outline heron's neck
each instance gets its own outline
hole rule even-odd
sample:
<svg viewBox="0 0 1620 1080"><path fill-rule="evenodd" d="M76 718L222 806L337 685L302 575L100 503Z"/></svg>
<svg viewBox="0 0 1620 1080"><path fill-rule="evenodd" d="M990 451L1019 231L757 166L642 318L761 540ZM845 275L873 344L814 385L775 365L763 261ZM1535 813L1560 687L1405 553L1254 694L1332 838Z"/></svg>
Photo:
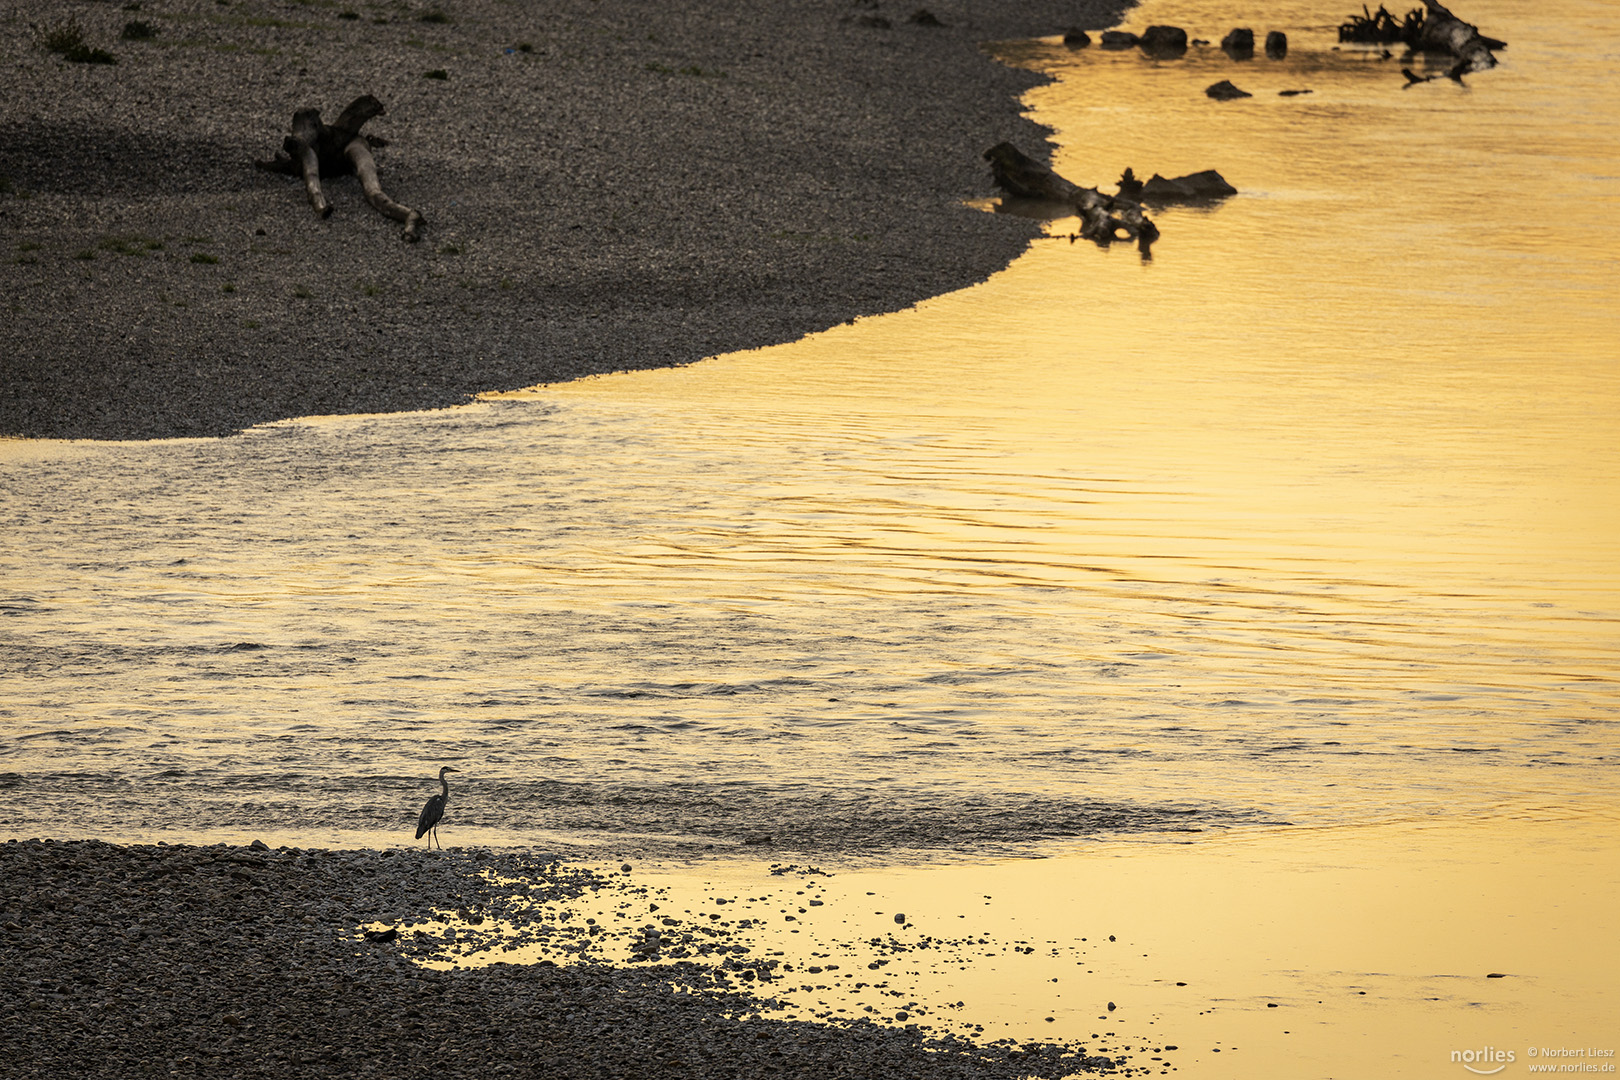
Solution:
<svg viewBox="0 0 1620 1080"><path fill-rule="evenodd" d="M442 797L447 800L449 789L447 778L442 772L441 774L441 783L443 787Z"/></svg>

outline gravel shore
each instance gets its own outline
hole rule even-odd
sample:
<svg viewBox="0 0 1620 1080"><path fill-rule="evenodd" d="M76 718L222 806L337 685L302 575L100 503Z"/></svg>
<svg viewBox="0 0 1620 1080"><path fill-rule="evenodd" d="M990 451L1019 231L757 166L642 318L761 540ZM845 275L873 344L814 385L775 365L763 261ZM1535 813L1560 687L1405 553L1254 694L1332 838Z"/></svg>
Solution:
<svg viewBox="0 0 1620 1080"><path fill-rule="evenodd" d="M627 920L640 940L632 963L499 964L475 969L435 970L414 962L488 947L515 924L521 937L560 933L526 918L535 903L558 905L609 888L634 896L629 873L603 875L526 854L479 851L322 851L252 847L118 846L98 842L12 841L0 845L0 1053L6 1077L292 1076L599 1077L621 1080L656 1077L1055 1078L1078 1072L1145 1073L1117 1055L1047 1043L986 1043L885 1023L822 1024L760 1015L780 962L728 943L721 921L703 922L702 936L681 932L680 920L653 917L644 898ZM458 914L463 926L456 945L412 928L439 910ZM581 943L600 936L580 919L570 928ZM370 941L360 931L377 922L392 928ZM674 944L697 937L696 949Z"/></svg>
<svg viewBox="0 0 1620 1080"><path fill-rule="evenodd" d="M983 279L1016 258L1036 229L1029 221L965 209L963 200L992 193L982 150L1005 139L1040 155L1043 131L1020 113L1018 97L1037 77L992 62L983 42L1109 25L1123 6L1094 0L997 4L947 0L927 5L818 0L647 5L625 0L374 2L318 0L143 0L138 4L20 0L0 13L0 224L6 315L0 337L0 434L110 439L221 435L281 417L449 406L477 393L659 365L793 339L859 315L894 310ZM377 155L385 191L428 219L422 243L402 243L399 226L367 207L353 178L327 182L335 213L319 220L296 180L252 168L277 149L295 108L317 106L329 120L361 93L375 94L388 109L365 129L390 141ZM74 63L46 49L45 37L72 21L117 63Z"/></svg>

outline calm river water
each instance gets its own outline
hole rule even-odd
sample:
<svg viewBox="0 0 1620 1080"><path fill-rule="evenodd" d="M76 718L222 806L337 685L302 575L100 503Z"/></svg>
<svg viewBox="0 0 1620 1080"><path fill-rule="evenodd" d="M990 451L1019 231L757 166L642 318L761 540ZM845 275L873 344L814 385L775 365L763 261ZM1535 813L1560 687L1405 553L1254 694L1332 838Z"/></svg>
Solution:
<svg viewBox="0 0 1620 1080"><path fill-rule="evenodd" d="M1165 210L1153 259L1068 241L1068 220L988 284L772 350L509 395L443 413L295 420L208 442L0 444L0 835L343 844L404 843L440 763L461 768L444 834L448 843L645 845L674 851L745 846L882 860L1046 850L1103 840L1272 825L1616 816L1620 584L1620 86L1620 7L1595 0L1472 0L1462 14L1511 43L1498 70L1404 89L1400 59L1332 47L1337 7L1288 2L1247 10L1200 1L1144 6L1128 25L1173 21L1215 41L1232 25L1289 31L1288 59L1236 63L1210 48L1164 64L1047 41L1004 46L1004 57L1057 76L1028 100L1055 132L1059 172L1108 189L1126 165L1143 175L1218 168L1242 193L1214 208ZM1217 104L1201 90L1224 77L1256 96Z"/></svg>

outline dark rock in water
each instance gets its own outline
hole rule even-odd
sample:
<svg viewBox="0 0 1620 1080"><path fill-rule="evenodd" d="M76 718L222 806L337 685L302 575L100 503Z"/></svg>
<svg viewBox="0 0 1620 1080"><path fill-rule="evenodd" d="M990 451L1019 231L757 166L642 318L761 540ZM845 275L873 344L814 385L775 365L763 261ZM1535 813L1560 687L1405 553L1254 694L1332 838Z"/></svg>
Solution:
<svg viewBox="0 0 1620 1080"><path fill-rule="evenodd" d="M1142 187L1141 200L1160 203L1214 200L1237 194L1237 189L1231 185L1216 170L1206 170L1168 180L1155 173Z"/></svg>
<svg viewBox="0 0 1620 1080"><path fill-rule="evenodd" d="M896 913L893 920L898 924L904 924L906 920L904 913Z"/></svg>
<svg viewBox="0 0 1620 1080"><path fill-rule="evenodd" d="M1280 31L1269 31L1266 36L1264 44L1264 49L1268 59L1279 60L1285 57L1287 53L1288 45L1286 34Z"/></svg>
<svg viewBox="0 0 1620 1080"><path fill-rule="evenodd" d="M1147 28L1139 39L1138 44L1143 51L1155 57L1179 57L1186 52L1188 45L1188 36L1182 28L1165 25L1155 25Z"/></svg>
<svg viewBox="0 0 1620 1080"><path fill-rule="evenodd" d="M1252 29L1244 28L1234 28L1222 39L1221 47L1232 59L1243 60L1252 58L1255 47L1255 39Z"/></svg>
<svg viewBox="0 0 1620 1080"><path fill-rule="evenodd" d="M924 8L918 8L906 21L911 24L929 27L945 27L944 23L928 10Z"/></svg>
<svg viewBox="0 0 1620 1080"><path fill-rule="evenodd" d="M1223 80L1206 88L1206 95L1217 100L1230 100L1251 97L1254 95L1240 89L1228 80Z"/></svg>
<svg viewBox="0 0 1620 1080"><path fill-rule="evenodd" d="M395 941L399 935L398 928L390 928L386 930L369 930L364 932L365 941L383 943Z"/></svg>
<svg viewBox="0 0 1620 1080"><path fill-rule="evenodd" d="M1138 47L1140 40L1136 34L1124 31L1110 30L1102 32L1100 39L1100 44L1103 49L1116 50L1124 50Z"/></svg>
<svg viewBox="0 0 1620 1080"><path fill-rule="evenodd" d="M1081 48L1089 46L1092 42L1090 35L1082 29L1072 29L1065 33L1063 40L1064 44L1071 48Z"/></svg>
<svg viewBox="0 0 1620 1080"><path fill-rule="evenodd" d="M1143 182L1136 177L1131 167L1126 167L1119 181L1119 194L1127 198L1139 200L1144 186Z"/></svg>
<svg viewBox="0 0 1620 1080"><path fill-rule="evenodd" d="M1287 90L1279 91L1279 96L1290 97L1313 93L1311 89L1289 89Z"/></svg>

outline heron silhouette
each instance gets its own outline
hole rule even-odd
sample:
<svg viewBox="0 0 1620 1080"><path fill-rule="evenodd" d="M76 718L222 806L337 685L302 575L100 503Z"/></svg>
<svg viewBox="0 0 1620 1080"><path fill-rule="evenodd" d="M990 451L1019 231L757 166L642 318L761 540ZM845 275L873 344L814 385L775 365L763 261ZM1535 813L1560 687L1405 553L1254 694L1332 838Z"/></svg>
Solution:
<svg viewBox="0 0 1620 1080"><path fill-rule="evenodd" d="M449 793L449 787L445 774L451 771L460 771L450 766L442 766L438 777L443 787L442 793L433 796L429 799L420 814L415 838L420 839L425 835L429 835L429 850L437 839L436 828L442 818Z"/></svg>

